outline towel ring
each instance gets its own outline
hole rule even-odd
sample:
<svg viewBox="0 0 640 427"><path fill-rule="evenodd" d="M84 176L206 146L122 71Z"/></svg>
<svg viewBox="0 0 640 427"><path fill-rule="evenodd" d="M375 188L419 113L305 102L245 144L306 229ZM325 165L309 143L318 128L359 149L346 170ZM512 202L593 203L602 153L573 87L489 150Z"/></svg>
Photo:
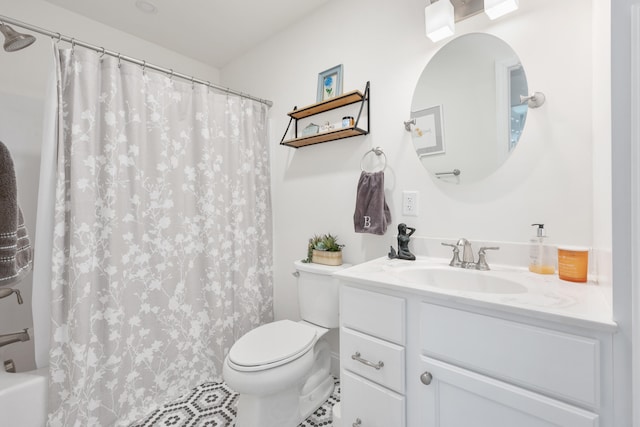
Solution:
<svg viewBox="0 0 640 427"><path fill-rule="evenodd" d="M364 154L361 160L360 165L362 171L365 172L365 168L364 167L363 162L367 156L371 153L373 153L377 156L383 156L384 162L381 170L385 170L387 161L386 155L382 149L381 147L374 147L368 151Z"/></svg>

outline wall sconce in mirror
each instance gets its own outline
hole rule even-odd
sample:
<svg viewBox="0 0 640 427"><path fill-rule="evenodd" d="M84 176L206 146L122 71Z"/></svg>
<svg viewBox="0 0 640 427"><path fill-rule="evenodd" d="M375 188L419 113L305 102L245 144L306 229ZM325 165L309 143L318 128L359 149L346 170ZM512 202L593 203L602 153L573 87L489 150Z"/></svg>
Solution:
<svg viewBox="0 0 640 427"><path fill-rule="evenodd" d="M519 9L519 0L428 0L428 4L425 8L425 24L426 36L434 42L437 42L455 34L455 22L461 21L484 11L489 18L493 20Z"/></svg>
<svg viewBox="0 0 640 427"><path fill-rule="evenodd" d="M408 121L403 122L406 131L411 133L413 137L418 138L422 137L424 133L422 129L416 126L417 123L415 118L412 119Z"/></svg>
<svg viewBox="0 0 640 427"><path fill-rule="evenodd" d="M526 102L529 108L538 108L544 104L546 100L546 98L544 94L540 92L535 92L528 96L520 95L521 104L524 104Z"/></svg>
<svg viewBox="0 0 640 427"><path fill-rule="evenodd" d="M405 129L407 132L411 132L412 130L412 126L415 126L416 124L416 119L414 118L408 121L404 121L404 125Z"/></svg>

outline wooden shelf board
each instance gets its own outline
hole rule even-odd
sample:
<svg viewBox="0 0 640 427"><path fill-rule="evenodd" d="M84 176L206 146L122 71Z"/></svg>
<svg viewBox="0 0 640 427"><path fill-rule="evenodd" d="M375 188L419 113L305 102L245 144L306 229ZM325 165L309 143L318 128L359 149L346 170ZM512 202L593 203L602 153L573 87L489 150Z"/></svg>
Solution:
<svg viewBox="0 0 640 427"><path fill-rule="evenodd" d="M355 90L325 101L307 106L290 112L287 114L295 119L300 119L326 111L341 107L362 101L363 99L363 95L359 90Z"/></svg>
<svg viewBox="0 0 640 427"><path fill-rule="evenodd" d="M341 129L333 131L321 133L314 135L283 141L282 144L291 147L297 148L309 145L356 136L368 134L368 132L360 128L350 127L352 128Z"/></svg>

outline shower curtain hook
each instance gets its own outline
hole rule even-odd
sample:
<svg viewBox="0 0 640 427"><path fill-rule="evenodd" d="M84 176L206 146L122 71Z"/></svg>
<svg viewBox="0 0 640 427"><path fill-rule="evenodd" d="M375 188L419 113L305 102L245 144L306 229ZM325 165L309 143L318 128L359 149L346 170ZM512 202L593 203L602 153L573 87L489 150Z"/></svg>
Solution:
<svg viewBox="0 0 640 427"><path fill-rule="evenodd" d="M74 55L75 51L75 40L73 37L71 40L71 55Z"/></svg>
<svg viewBox="0 0 640 427"><path fill-rule="evenodd" d="M57 39L56 44L59 44L61 40L61 33L57 32L56 35L57 33Z"/></svg>
<svg viewBox="0 0 640 427"><path fill-rule="evenodd" d="M146 75L146 60L143 60L142 69L143 76L144 75Z"/></svg>
<svg viewBox="0 0 640 427"><path fill-rule="evenodd" d="M172 82L173 78L174 73L173 69L170 69L170 73L169 77Z"/></svg>
<svg viewBox="0 0 640 427"><path fill-rule="evenodd" d="M196 89L195 88L194 76L191 76L192 90Z"/></svg>
<svg viewBox="0 0 640 427"><path fill-rule="evenodd" d="M121 55L119 52L117 56L118 60L118 68L121 68Z"/></svg>
<svg viewBox="0 0 640 427"><path fill-rule="evenodd" d="M211 85L210 81L207 81L207 93L211 92L210 91Z"/></svg>
<svg viewBox="0 0 640 427"><path fill-rule="evenodd" d="M105 48L103 47L101 47L101 53L99 59L101 63L103 62L103 58L105 54Z"/></svg>

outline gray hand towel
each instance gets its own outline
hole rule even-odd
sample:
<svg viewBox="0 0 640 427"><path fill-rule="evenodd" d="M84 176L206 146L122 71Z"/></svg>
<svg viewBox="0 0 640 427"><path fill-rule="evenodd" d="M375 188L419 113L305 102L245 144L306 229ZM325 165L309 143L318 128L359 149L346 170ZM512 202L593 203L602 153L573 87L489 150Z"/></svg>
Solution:
<svg viewBox="0 0 640 427"><path fill-rule="evenodd" d="M382 235L385 233L388 225L391 221L390 211L386 202L384 192L384 172L365 172L363 171L358 182L356 204L354 215L354 226L355 232Z"/></svg>
<svg viewBox="0 0 640 427"><path fill-rule="evenodd" d="M0 141L0 286L10 285L20 282L31 269L32 265L32 249L24 222L22 212L17 203L17 187L14 166L8 148Z"/></svg>

